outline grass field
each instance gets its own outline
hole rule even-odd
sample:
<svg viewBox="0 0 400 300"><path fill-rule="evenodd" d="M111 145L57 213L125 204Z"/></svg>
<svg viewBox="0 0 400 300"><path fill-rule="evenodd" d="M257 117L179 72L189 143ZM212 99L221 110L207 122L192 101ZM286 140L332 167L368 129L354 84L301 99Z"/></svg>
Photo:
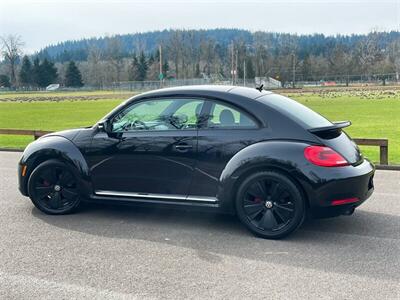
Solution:
<svg viewBox="0 0 400 300"><path fill-rule="evenodd" d="M0 128L56 130L92 125L104 115L123 100L134 94L133 93L99 92L14 93L0 94ZM332 120L351 120L353 125L346 130L352 137L365 138L389 138L389 159L390 163L400 164L400 90L387 90L351 91L323 91L307 93L301 92L288 95ZM0 147L22 148L33 139L29 137L0 135ZM365 155L374 161L378 161L378 147L364 147L362 149Z"/></svg>

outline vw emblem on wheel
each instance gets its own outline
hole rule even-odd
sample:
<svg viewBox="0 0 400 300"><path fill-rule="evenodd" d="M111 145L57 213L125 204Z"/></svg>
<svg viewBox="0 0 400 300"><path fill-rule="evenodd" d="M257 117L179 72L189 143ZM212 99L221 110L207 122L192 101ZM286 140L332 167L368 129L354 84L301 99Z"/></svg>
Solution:
<svg viewBox="0 0 400 300"><path fill-rule="evenodd" d="M273 205L271 201L266 201L265 206L265 207L269 209L270 207L271 209Z"/></svg>
<svg viewBox="0 0 400 300"><path fill-rule="evenodd" d="M54 188L55 191L58 192L62 189L61 188L59 185L55 185Z"/></svg>

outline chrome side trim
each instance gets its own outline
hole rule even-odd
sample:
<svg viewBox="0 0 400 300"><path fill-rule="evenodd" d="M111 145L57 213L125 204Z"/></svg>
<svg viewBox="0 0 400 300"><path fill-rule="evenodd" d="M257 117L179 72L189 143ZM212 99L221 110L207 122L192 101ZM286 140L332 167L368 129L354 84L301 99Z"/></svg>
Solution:
<svg viewBox="0 0 400 300"><path fill-rule="evenodd" d="M145 198L157 199L174 200L196 201L203 202L209 202L213 203L217 202L217 198L213 197L195 196L174 195L160 194L143 193L129 192L107 191L101 190L95 191L96 196L97 195L104 196L117 196L122 197Z"/></svg>
<svg viewBox="0 0 400 300"><path fill-rule="evenodd" d="M197 201L212 202L216 202L218 201L217 198L213 197L199 196L188 196L186 199L186 200L191 201Z"/></svg>
<svg viewBox="0 0 400 300"><path fill-rule="evenodd" d="M101 191L95 191L96 195L115 196L129 197L142 198L150 198L165 199L186 200L186 196L179 195L175 195L155 194L144 193L128 192L109 191L105 191L99 190Z"/></svg>

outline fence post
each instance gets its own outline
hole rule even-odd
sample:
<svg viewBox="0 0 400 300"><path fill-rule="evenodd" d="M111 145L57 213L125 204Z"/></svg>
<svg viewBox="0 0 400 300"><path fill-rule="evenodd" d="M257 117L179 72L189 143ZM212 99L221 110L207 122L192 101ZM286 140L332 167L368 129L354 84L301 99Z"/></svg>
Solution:
<svg viewBox="0 0 400 300"><path fill-rule="evenodd" d="M381 145L380 148L380 164L383 165L388 165L388 145Z"/></svg>

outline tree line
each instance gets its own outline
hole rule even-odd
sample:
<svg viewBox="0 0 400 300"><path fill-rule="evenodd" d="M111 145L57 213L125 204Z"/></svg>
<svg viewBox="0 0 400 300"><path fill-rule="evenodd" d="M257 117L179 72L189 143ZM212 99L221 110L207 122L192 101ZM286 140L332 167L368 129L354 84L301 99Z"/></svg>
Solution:
<svg viewBox="0 0 400 300"><path fill-rule="evenodd" d="M43 87L50 83L59 83L66 86L80 87L84 84L95 87L104 87L116 82L170 79L211 78L217 80L236 80L245 77L250 80L256 77L272 77L279 80L284 84L294 80L306 81L329 80L339 76L355 77L390 74L400 74L400 32L372 32L368 34L346 36L302 35L262 32L252 32L235 29L217 29L215 30L172 30L131 35L122 35L77 41L69 41L47 47L33 55L22 57L22 43L18 37L2 38L3 60L0 64L0 81L4 81L7 77L11 86L32 86Z"/></svg>
<svg viewBox="0 0 400 300"><path fill-rule="evenodd" d="M7 87L17 86L16 81L19 87L33 87L44 88L51 84L60 82L58 71L53 62L46 59L41 61L36 57L32 63L29 57L25 55L22 60L21 66L17 77L12 80L6 75L0 75L0 85ZM67 66L67 68L63 82L66 87L82 87L83 85L82 77L80 72L74 61L70 61Z"/></svg>

